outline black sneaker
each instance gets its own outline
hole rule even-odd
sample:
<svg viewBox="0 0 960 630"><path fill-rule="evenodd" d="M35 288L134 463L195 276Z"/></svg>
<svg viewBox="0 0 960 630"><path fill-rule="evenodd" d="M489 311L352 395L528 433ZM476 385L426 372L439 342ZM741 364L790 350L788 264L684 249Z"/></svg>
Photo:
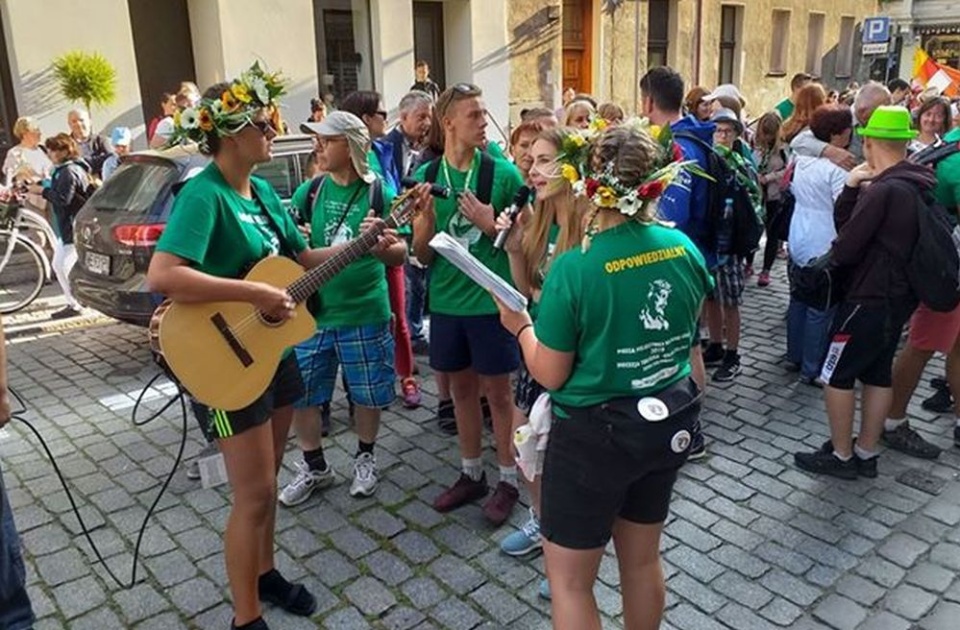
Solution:
<svg viewBox="0 0 960 630"><path fill-rule="evenodd" d="M938 390L943 389L949 389L949 384L945 378L934 377L930 379L929 383L931 387Z"/></svg>
<svg viewBox="0 0 960 630"><path fill-rule="evenodd" d="M955 426L954 429L954 442L955 446L960 447L960 426Z"/></svg>
<svg viewBox="0 0 960 630"><path fill-rule="evenodd" d="M739 356L725 359L723 363L713 374L712 379L715 382L728 382L733 381L735 377L741 373L741 366Z"/></svg>
<svg viewBox="0 0 960 630"><path fill-rule="evenodd" d="M55 312L50 315L50 319L57 320L70 318L79 316L83 313L79 309L69 306L66 307Z"/></svg>
<svg viewBox="0 0 960 630"><path fill-rule="evenodd" d="M823 381L818 377L812 377L801 375L798 379L798 383L817 388L822 389L824 385Z"/></svg>
<svg viewBox="0 0 960 630"><path fill-rule="evenodd" d="M952 396L948 387L937 387L935 393L931 397L926 399L921 403L921 407L928 411L941 414L951 412L954 408L954 401ZM933 379L933 381L939 381L942 379Z"/></svg>
<svg viewBox="0 0 960 630"><path fill-rule="evenodd" d="M799 373L801 370L801 364L788 360L784 360L784 368L786 372L791 373Z"/></svg>
<svg viewBox="0 0 960 630"><path fill-rule="evenodd" d="M878 467L877 465L879 457L877 456L865 459L859 457L854 450L853 453L853 459L856 463L857 474L862 477L875 478L878 476ZM820 447L819 453L832 454L834 450L832 443L829 439ZM851 445L851 449L853 450L857 441L854 439Z"/></svg>
<svg viewBox="0 0 960 630"><path fill-rule="evenodd" d="M705 445L705 440L699 420L698 420L692 430L691 444L690 445L688 455L688 460L698 460L707 456Z"/></svg>
<svg viewBox="0 0 960 630"><path fill-rule="evenodd" d="M927 441L909 426L908 422L904 422L895 429L888 431L883 431L881 435L881 442L887 447L921 459L937 459L941 453L941 449Z"/></svg>
<svg viewBox="0 0 960 630"><path fill-rule="evenodd" d="M722 344L716 343L710 343L702 353L705 367L719 367L723 362L725 354Z"/></svg>
<svg viewBox="0 0 960 630"><path fill-rule="evenodd" d="M798 468L816 474L822 474L848 480L855 480L858 476L857 462L855 456L847 461L842 461L834 455L831 444L828 452L823 448L813 452L798 453L794 454L795 463Z"/></svg>
<svg viewBox="0 0 960 630"><path fill-rule="evenodd" d="M452 400L440 400L438 403L437 414L438 426L441 431L449 435L455 435L458 433L455 419L454 404Z"/></svg>

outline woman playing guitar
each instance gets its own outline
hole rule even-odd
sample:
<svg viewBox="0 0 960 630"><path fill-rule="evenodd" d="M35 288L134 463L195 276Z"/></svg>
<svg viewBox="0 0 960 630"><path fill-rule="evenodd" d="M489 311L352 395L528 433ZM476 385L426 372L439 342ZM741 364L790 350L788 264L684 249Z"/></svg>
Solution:
<svg viewBox="0 0 960 630"><path fill-rule="evenodd" d="M271 160L271 144L279 129L278 100L285 92L282 80L255 64L238 79L208 88L198 108L181 111L171 143L194 140L213 161L178 192L168 224L159 242L148 273L150 287L178 303L221 301L250 303L272 321L285 321L295 314L295 303L286 290L264 283L241 280L247 268L266 256L284 254L310 269L337 253L337 248L308 250L291 217L285 212L275 191L264 180L250 176L255 166ZM300 584L291 584L274 567L274 545L277 475L293 413L293 404L303 395L303 385L295 358L287 352L267 390L249 406L235 411L208 409L209 418L216 431L234 496L224 538L227 574L234 603L233 629L262 630L269 628L261 616L261 600L273 603L294 614L310 616L316 608L316 599ZM378 246L387 246L396 235L387 232Z"/></svg>

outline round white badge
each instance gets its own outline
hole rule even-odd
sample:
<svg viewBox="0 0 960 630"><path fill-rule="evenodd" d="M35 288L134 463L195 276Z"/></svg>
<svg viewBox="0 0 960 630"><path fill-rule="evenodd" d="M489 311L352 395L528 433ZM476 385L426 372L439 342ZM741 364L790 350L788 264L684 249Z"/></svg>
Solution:
<svg viewBox="0 0 960 630"><path fill-rule="evenodd" d="M691 434L686 430L681 430L674 434L671 440L671 449L676 453L682 453L690 446L691 440Z"/></svg>
<svg viewBox="0 0 960 630"><path fill-rule="evenodd" d="M661 421L665 419L669 416L669 411L666 405L659 399L652 397L646 397L640 399L637 403L637 409L639 414L648 421L655 422Z"/></svg>

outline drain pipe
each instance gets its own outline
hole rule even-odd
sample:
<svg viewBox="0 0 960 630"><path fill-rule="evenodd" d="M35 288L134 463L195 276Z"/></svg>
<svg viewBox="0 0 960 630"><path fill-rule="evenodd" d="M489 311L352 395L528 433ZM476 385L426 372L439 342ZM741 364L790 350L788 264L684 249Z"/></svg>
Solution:
<svg viewBox="0 0 960 630"><path fill-rule="evenodd" d="M693 73L694 77L694 85L701 85L701 38L703 7L703 0L697 0L695 28L694 33L694 44L695 48Z"/></svg>

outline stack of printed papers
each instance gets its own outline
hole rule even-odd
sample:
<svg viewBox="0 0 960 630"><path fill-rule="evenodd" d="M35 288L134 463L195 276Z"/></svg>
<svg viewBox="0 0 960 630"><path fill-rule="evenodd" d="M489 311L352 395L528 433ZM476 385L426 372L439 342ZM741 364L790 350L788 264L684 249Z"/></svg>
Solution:
<svg viewBox="0 0 960 630"><path fill-rule="evenodd" d="M527 309L527 299L512 286L494 272L484 265L456 240L444 232L439 232L432 239L428 245L432 248L479 285L491 292L512 311L519 312Z"/></svg>

